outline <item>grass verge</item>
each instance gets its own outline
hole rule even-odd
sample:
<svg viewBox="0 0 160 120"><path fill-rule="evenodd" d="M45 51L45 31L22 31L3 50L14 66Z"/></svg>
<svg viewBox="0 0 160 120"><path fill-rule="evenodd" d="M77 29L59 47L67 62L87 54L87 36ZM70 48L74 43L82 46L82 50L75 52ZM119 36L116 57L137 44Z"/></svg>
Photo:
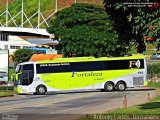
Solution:
<svg viewBox="0 0 160 120"><path fill-rule="evenodd" d="M4 97L11 96L14 94L16 94L15 89L14 91L14 87L10 86L9 87L3 86L1 86L0 89L0 97Z"/></svg>
<svg viewBox="0 0 160 120"><path fill-rule="evenodd" d="M14 96L12 95L16 93L13 91L0 91L0 97L1 97Z"/></svg>
<svg viewBox="0 0 160 120"><path fill-rule="evenodd" d="M160 88L160 82L149 82L148 87L159 88Z"/></svg>
<svg viewBox="0 0 160 120"><path fill-rule="evenodd" d="M105 120L103 119L108 120L117 120L121 119L121 120L125 119L127 120L132 119L136 119L134 118L145 120L143 119L147 120L152 117L154 120L158 119L156 120L160 119L160 96L158 96L158 97L151 101L151 102L135 106L124 109L117 109L111 112L100 114L90 115L86 115L82 117L79 119L78 120Z"/></svg>
<svg viewBox="0 0 160 120"><path fill-rule="evenodd" d="M144 104L131 107L130 107L126 109L118 109L110 113L115 114L159 114L160 116L160 96L158 96L158 97L151 101L151 102Z"/></svg>

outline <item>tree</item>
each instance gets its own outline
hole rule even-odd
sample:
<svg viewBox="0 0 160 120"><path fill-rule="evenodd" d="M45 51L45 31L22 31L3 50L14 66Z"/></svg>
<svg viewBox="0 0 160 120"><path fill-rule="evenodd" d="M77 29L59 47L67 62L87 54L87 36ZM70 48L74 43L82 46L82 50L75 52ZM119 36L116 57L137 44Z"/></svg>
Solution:
<svg viewBox="0 0 160 120"><path fill-rule="evenodd" d="M16 50L13 55L12 58L13 56L13 62L16 64L23 62L29 61L29 60L34 53L32 50L28 49L18 49L20 50Z"/></svg>
<svg viewBox="0 0 160 120"><path fill-rule="evenodd" d="M70 7L58 12L55 16L55 18L50 21L50 26L48 29L49 32L55 34L56 39L60 39L60 42L59 49L62 49L63 54L65 57L72 56L95 56L95 57L111 55L120 55L124 49L122 49L117 45L118 36L116 32L113 28L113 24L115 24L110 20L108 19L109 17L106 13L103 8L95 5L78 3L74 4Z"/></svg>
<svg viewBox="0 0 160 120"><path fill-rule="evenodd" d="M127 4L122 0L104 0L106 11L110 16L110 19L114 21L114 27L118 34L119 41L124 44L125 44L125 46L130 44L131 43L136 43L138 52L142 52L145 51L145 40L150 40L155 41L159 38L160 32L160 22L159 24L160 18L159 20L160 12L160 7L159 3L155 0L151 0L149 1L155 3L152 5L146 5L149 4L145 1L147 0L142 1L138 0L133 0L129 3L135 4L138 3L145 3L143 7L137 7L138 4L136 6L132 7Z"/></svg>

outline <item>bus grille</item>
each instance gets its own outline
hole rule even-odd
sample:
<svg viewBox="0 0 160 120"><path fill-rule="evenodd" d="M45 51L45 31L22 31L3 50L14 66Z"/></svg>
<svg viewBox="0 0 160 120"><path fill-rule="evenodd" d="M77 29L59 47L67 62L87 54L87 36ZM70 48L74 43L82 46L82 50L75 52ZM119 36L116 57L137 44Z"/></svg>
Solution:
<svg viewBox="0 0 160 120"><path fill-rule="evenodd" d="M144 85L143 77L133 77L133 85Z"/></svg>

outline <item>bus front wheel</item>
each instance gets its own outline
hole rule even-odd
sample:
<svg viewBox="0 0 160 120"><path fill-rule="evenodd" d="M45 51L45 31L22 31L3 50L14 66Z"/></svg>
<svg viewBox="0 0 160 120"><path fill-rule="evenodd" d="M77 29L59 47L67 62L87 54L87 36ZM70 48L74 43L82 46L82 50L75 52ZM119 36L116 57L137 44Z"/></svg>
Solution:
<svg viewBox="0 0 160 120"><path fill-rule="evenodd" d="M104 91L108 91L109 92L114 91L114 83L112 82L106 82L104 86Z"/></svg>
<svg viewBox="0 0 160 120"><path fill-rule="evenodd" d="M126 83L124 82L118 82L116 85L116 89L119 91L125 91L126 87Z"/></svg>
<svg viewBox="0 0 160 120"><path fill-rule="evenodd" d="M40 95L44 95L47 91L46 87L43 85L38 85L36 89L36 94Z"/></svg>

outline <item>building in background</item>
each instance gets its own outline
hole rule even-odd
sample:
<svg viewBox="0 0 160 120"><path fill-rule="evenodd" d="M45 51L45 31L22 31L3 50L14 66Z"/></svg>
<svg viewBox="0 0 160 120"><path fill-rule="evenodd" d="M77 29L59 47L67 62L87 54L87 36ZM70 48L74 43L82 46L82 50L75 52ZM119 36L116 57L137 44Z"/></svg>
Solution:
<svg viewBox="0 0 160 120"><path fill-rule="evenodd" d="M9 54L12 54L18 49L28 48L35 47L35 44L32 44L25 40L17 36L9 36L9 40L8 41L0 42L1 43L0 46L1 49L9 50Z"/></svg>
<svg viewBox="0 0 160 120"><path fill-rule="evenodd" d="M48 48L48 52L45 53L48 54L55 54L58 52L54 49L57 44L58 46L58 41L51 39L51 37L52 35L47 32L46 29L41 29L29 28L25 28L7 27L0 27L0 49L9 50L9 54L13 54L17 49L21 49L25 48L25 49L38 47L44 48ZM50 52L49 48L50 49L51 47L52 51Z"/></svg>
<svg viewBox="0 0 160 120"><path fill-rule="evenodd" d="M8 81L8 50L0 50L0 81Z"/></svg>

